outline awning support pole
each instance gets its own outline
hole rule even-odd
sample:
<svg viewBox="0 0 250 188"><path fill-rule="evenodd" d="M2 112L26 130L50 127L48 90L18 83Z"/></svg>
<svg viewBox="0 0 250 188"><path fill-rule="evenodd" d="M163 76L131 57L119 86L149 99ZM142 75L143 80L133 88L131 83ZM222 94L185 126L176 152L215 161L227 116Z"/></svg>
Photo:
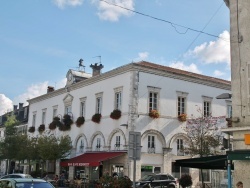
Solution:
<svg viewBox="0 0 250 188"><path fill-rule="evenodd" d="M228 160L227 163L227 169L228 183L228 188L232 188L232 187L231 183L232 185L231 177L231 160Z"/></svg>

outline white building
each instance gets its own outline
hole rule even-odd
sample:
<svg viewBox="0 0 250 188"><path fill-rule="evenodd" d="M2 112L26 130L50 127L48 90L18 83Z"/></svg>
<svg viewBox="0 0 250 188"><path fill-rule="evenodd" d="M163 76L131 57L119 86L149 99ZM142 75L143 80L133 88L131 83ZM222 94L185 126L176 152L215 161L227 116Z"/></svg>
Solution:
<svg viewBox="0 0 250 188"><path fill-rule="evenodd" d="M221 94L230 92L231 85L229 81L218 79L143 61L138 63L131 63L102 74L100 73L102 65L92 65L94 75L72 70L67 73L67 83L65 88L53 91L53 89L46 94L29 100L29 127L35 126L35 132L29 134L38 135L38 128L41 124L45 124L46 131L54 116L61 117L67 113L76 121L79 116L85 117L85 121L83 125L79 127L74 123L69 131L61 131L57 128L50 132L59 135L68 135L72 138L73 148L70 157L79 156L73 159L73 163L62 162L61 165L66 167L69 172L69 177L73 177L77 170L85 169L84 172L92 178L98 178L102 173L107 172L111 173L116 172L127 175L132 179L133 175L133 164L128 158L127 152L129 131L141 132L141 160L137 161L136 172L136 179L147 173L169 173L180 178L180 168L174 166L175 159L188 158L180 150L183 146L187 137L182 127L187 122L180 122L177 118L179 114L186 113L188 117L200 117L197 108L202 109L202 113L206 114L211 113L215 117L227 115L227 110L231 108L231 101L223 100L217 100L215 97ZM121 117L117 120L111 118L110 113L115 109L121 110ZM155 119L149 117L149 112L153 109L159 110L160 117ZM92 116L97 113L102 115L100 123L95 123L91 120ZM59 161L56 165L57 169L56 172L59 173L60 167ZM87 165L91 166L79 167L75 167L71 165ZM93 151L95 154L93 158Z"/></svg>

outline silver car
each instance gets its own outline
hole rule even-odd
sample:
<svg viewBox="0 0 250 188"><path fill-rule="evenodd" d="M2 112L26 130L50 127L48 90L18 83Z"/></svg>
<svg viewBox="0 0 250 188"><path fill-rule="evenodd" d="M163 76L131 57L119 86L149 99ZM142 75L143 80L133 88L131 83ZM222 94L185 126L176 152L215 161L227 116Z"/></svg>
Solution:
<svg viewBox="0 0 250 188"><path fill-rule="evenodd" d="M0 179L15 178L34 178L32 176L28 174L14 173L13 174L9 174L1 177Z"/></svg>

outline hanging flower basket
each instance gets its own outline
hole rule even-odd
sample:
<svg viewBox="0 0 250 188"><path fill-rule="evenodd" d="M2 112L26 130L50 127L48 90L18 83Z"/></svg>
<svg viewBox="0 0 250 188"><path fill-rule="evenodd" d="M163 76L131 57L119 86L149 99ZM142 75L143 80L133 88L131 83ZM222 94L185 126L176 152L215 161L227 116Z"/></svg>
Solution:
<svg viewBox="0 0 250 188"><path fill-rule="evenodd" d="M183 114L178 115L178 120L181 122L185 122L187 119L187 114L183 113Z"/></svg>
<svg viewBox="0 0 250 188"><path fill-rule="evenodd" d="M102 115L97 113L92 116L92 121L96 123L100 123Z"/></svg>
<svg viewBox="0 0 250 188"><path fill-rule="evenodd" d="M160 118L159 117L160 115L158 111L156 110L151 110L149 114L150 117L154 119Z"/></svg>
<svg viewBox="0 0 250 188"><path fill-rule="evenodd" d="M54 117L53 120L49 125L49 129L51 130L55 130L57 128L55 127L60 127L62 124L59 117Z"/></svg>
<svg viewBox="0 0 250 188"><path fill-rule="evenodd" d="M33 126L31 127L29 127L28 132L33 133L35 132L35 127Z"/></svg>
<svg viewBox="0 0 250 188"><path fill-rule="evenodd" d="M59 130L64 131L70 130L71 128L72 123L73 125L73 120L72 120L70 115L66 114L63 116L63 125L62 123L59 127Z"/></svg>
<svg viewBox="0 0 250 188"><path fill-rule="evenodd" d="M115 120L118 120L121 116L121 111L119 109L115 109L115 111L114 109L112 113L111 111L110 118L111 118Z"/></svg>
<svg viewBox="0 0 250 188"><path fill-rule="evenodd" d="M45 125L43 124L41 124L38 128L39 133L43 133L41 132L45 131Z"/></svg>
<svg viewBox="0 0 250 188"><path fill-rule="evenodd" d="M75 123L77 127L79 127L84 124L85 120L86 119L82 116L80 117L78 117Z"/></svg>

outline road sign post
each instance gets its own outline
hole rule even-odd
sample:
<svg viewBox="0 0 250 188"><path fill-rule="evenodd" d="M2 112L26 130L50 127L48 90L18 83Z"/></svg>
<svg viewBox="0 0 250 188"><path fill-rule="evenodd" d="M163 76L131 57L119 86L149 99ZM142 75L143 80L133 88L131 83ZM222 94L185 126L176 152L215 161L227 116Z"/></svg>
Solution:
<svg viewBox="0 0 250 188"><path fill-rule="evenodd" d="M130 131L129 134L129 149L128 151L129 159L133 159L134 163L133 170L133 188L135 188L136 174L136 160L140 160L141 154L141 133L139 132Z"/></svg>

